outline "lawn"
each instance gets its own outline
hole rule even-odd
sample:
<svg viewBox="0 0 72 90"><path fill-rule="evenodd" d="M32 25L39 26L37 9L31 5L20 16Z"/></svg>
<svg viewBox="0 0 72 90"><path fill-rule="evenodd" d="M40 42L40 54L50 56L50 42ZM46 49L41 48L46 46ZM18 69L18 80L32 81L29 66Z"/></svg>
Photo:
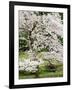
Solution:
<svg viewBox="0 0 72 90"><path fill-rule="evenodd" d="M47 78L52 77L63 77L63 65L59 65L59 67L58 65L56 71L50 71L45 68L46 67L41 67L37 73L31 73L23 71L19 71L19 79L23 79L32 78L44 78L49 77Z"/></svg>
<svg viewBox="0 0 72 90"><path fill-rule="evenodd" d="M19 71L19 79L25 79L38 78L48 78L59 77L63 77L63 64L55 60L52 60L52 62L55 67L54 69L50 69L49 66L49 62L47 61L43 62L45 63L39 66L39 70L36 72L35 73L23 71L24 70ZM22 60L29 58L28 57L27 53L25 52L21 52L19 55L19 59ZM42 55L39 53L38 55L41 57Z"/></svg>

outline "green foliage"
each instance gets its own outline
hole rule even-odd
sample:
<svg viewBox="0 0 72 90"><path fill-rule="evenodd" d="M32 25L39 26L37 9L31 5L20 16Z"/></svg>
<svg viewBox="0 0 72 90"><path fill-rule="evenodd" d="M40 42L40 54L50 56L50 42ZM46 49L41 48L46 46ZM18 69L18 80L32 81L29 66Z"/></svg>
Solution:
<svg viewBox="0 0 72 90"><path fill-rule="evenodd" d="M23 40L19 39L19 45L22 46L22 45L25 46L27 45L27 41L25 40Z"/></svg>
<svg viewBox="0 0 72 90"><path fill-rule="evenodd" d="M48 13L52 13L50 12L44 12L38 11L40 12L34 12L34 15L35 13L38 17L38 15L42 16L43 15L47 15Z"/></svg>
<svg viewBox="0 0 72 90"><path fill-rule="evenodd" d="M22 31L19 32L19 37L23 37L27 39L28 39L28 32Z"/></svg>
<svg viewBox="0 0 72 90"><path fill-rule="evenodd" d="M47 48L43 48L39 51L37 52L48 52L50 50Z"/></svg>
<svg viewBox="0 0 72 90"><path fill-rule="evenodd" d="M63 14L64 13L60 13L58 14L62 17L61 18L62 21L61 21L63 25Z"/></svg>
<svg viewBox="0 0 72 90"><path fill-rule="evenodd" d="M60 43L61 43L62 46L63 44L63 37L62 37L58 35L57 38L58 38Z"/></svg>
<svg viewBox="0 0 72 90"><path fill-rule="evenodd" d="M47 53L47 49L45 48L43 48L39 51L41 52L46 51Z"/></svg>
<svg viewBox="0 0 72 90"><path fill-rule="evenodd" d="M20 31L19 34L19 50L20 50L24 51L29 49L28 44L28 40L27 42L28 38L28 32Z"/></svg>
<svg viewBox="0 0 72 90"><path fill-rule="evenodd" d="M61 17L61 20L63 20L63 13L59 13Z"/></svg>
<svg viewBox="0 0 72 90"><path fill-rule="evenodd" d="M19 54L19 59L21 60L28 59L28 53L26 52L20 51Z"/></svg>
<svg viewBox="0 0 72 90"><path fill-rule="evenodd" d="M39 12L39 15L43 15L43 12Z"/></svg>
<svg viewBox="0 0 72 90"><path fill-rule="evenodd" d="M43 48L38 51L39 52L48 52L49 50L49 46L45 47L47 48Z"/></svg>
<svg viewBox="0 0 72 90"><path fill-rule="evenodd" d="M19 39L19 49L20 51L24 51L29 50L28 43L26 40L23 40Z"/></svg>

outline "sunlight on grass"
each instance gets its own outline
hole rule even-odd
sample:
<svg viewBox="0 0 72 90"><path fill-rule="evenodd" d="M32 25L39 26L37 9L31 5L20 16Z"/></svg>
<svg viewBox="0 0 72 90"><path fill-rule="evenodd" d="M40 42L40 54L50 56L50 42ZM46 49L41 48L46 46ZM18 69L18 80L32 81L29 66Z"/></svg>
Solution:
<svg viewBox="0 0 72 90"><path fill-rule="evenodd" d="M28 53L26 52L20 52L19 55L19 60L21 60L28 59Z"/></svg>

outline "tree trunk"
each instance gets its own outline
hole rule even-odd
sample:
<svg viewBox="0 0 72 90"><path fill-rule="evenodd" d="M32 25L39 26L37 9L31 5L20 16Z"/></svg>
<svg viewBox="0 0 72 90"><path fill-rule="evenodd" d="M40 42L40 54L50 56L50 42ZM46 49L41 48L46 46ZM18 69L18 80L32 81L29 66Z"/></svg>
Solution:
<svg viewBox="0 0 72 90"><path fill-rule="evenodd" d="M30 36L28 36L29 42L29 48L31 52L32 55L31 60L35 60L33 61L37 60L36 56L36 52L33 50L33 46L32 45L34 40L33 39L31 36L32 31L29 31L28 35Z"/></svg>

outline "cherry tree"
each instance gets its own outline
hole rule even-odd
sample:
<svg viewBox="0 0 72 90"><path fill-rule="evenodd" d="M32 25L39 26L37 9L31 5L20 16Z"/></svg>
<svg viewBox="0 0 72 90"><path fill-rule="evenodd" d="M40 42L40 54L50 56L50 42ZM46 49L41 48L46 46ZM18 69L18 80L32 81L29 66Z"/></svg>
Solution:
<svg viewBox="0 0 72 90"><path fill-rule="evenodd" d="M40 51L42 51L43 55L44 55L44 59L48 59L55 58L60 61L63 61L62 57L63 59L63 20L61 19L61 15L60 15L61 13L54 12L53 14L53 12L49 12L48 14L48 12L32 11L28 11L20 10L19 13L19 31L27 32L28 37L26 38L25 38L28 43L29 49L29 53L31 53L30 61L34 62L35 60L35 63L39 61L39 59L37 57L36 53ZM37 66L39 65L38 63Z"/></svg>

